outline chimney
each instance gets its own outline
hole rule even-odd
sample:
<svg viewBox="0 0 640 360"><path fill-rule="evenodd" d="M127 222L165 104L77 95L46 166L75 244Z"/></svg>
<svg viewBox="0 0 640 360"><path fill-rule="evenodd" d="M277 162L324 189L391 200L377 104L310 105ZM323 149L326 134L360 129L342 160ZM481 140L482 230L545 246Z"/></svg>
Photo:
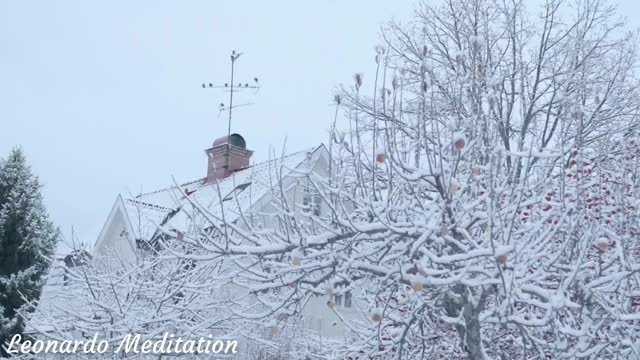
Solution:
<svg viewBox="0 0 640 360"><path fill-rule="evenodd" d="M234 172L249 167L249 160L254 152L246 149L246 143L244 139L241 135L235 133L228 136L221 137L215 140L212 147L206 150L208 167L205 183L212 183L220 179L225 178Z"/></svg>

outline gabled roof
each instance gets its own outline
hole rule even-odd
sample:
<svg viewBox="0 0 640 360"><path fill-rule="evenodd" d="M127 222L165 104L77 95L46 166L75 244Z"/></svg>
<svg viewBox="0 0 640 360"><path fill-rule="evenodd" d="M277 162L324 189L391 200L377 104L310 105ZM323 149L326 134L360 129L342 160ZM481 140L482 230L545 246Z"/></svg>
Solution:
<svg viewBox="0 0 640 360"><path fill-rule="evenodd" d="M204 178L179 185L143 194L122 200L128 221L133 232L130 240L150 240L161 224L170 229L177 229L187 233L190 222L189 211L179 211L189 209L192 203L196 204L206 210L210 217L221 219L224 211L225 221L230 222L236 221L241 214L246 214L251 211L252 206L268 194L272 188L278 185L280 179L286 178L294 172L299 173L317 160L321 153L327 153L324 144L314 148L289 154L278 158L258 163L240 171L236 171L232 175L214 183L205 183Z"/></svg>

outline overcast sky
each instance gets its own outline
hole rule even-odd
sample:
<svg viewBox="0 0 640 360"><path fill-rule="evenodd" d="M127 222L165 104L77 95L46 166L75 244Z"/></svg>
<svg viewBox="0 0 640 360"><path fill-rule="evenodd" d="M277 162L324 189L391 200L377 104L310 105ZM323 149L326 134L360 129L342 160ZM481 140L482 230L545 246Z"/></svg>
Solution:
<svg viewBox="0 0 640 360"><path fill-rule="evenodd" d="M0 156L4 157L13 146L20 145L44 185L44 197L52 219L68 238L72 225L81 240L93 244L119 192L129 195L170 185L172 175L181 182L206 176L206 158L203 150L209 147L215 138L226 134L226 117L218 112L218 103L227 102L227 92L201 88L201 82L228 82L230 50L236 49L243 52L237 67L237 77L242 83L258 76L262 88L257 95L251 92L239 95L236 103L255 102L252 106L235 110L232 130L244 136L257 161L267 159L270 146L281 149L286 137L288 151L302 150L326 141L332 117L331 99L337 86L350 82L355 72L364 72L365 77L373 71L373 48L378 43L379 26L393 18L406 21L412 13L413 0L234 1L0 1ZM620 14L637 14L640 7L635 0L620 1ZM631 27L640 26L640 19L628 19Z"/></svg>

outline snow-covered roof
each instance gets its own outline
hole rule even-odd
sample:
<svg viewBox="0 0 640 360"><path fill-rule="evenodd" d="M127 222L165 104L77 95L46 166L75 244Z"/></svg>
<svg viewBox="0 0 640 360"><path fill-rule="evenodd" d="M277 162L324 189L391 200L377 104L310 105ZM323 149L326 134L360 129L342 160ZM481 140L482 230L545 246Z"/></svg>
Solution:
<svg viewBox="0 0 640 360"><path fill-rule="evenodd" d="M321 146L293 153L274 159L255 164L216 182L206 183L204 179L200 179L176 186L142 194L131 198L123 199L127 217L133 230L135 239L150 240L155 233L159 225L187 232L187 227L190 222L188 209L194 204L206 210L209 217L221 219L223 211L226 222L236 221L241 214L246 214L251 211L253 205L269 193L271 189L279 183L279 179L285 178L293 171L300 168L320 149L325 149Z"/></svg>

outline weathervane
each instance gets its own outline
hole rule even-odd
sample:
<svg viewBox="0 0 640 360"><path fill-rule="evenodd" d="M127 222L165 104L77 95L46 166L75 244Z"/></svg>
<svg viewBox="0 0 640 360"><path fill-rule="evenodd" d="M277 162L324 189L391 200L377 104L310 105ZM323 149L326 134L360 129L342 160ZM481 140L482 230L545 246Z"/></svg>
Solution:
<svg viewBox="0 0 640 360"><path fill-rule="evenodd" d="M230 95L228 107L224 103L220 103L219 110L220 112L228 110L228 123L227 146L225 165L227 169L229 166L230 141L231 129L232 111L234 107L246 106L251 104L233 105L233 97L234 93L245 89L259 89L258 78L254 76L252 85L246 82L242 83L234 84L234 69L235 63L242 53L233 50L230 57L231 61L231 76L230 83L224 83L224 85L218 85L211 83L203 83L201 88L229 89Z"/></svg>

